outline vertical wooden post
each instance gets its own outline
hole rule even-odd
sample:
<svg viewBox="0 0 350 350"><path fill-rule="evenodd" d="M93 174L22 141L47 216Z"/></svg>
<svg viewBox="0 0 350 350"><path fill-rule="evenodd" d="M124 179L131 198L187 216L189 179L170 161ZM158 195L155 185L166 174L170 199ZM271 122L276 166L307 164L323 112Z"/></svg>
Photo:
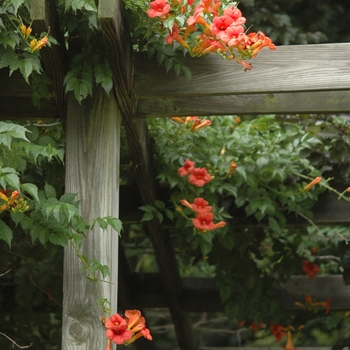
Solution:
<svg viewBox="0 0 350 350"><path fill-rule="evenodd" d="M102 90L96 90L92 99L84 100L80 106L71 94L68 98L66 144L66 193L78 193L81 214L87 221L97 217L111 216L118 217L118 194L120 114L113 96L109 97ZM62 346L62 350L81 349L104 349L106 344L105 330L101 321L102 311L96 301L98 297L92 283L88 281L84 270L72 247L68 247L65 251L64 264L64 283ZM111 229L103 231L96 225L93 231L88 233L80 252L89 259L94 258L111 269L111 274L109 280L113 284L101 283L102 295L111 302L111 309L116 313L117 293L118 259L118 234Z"/></svg>

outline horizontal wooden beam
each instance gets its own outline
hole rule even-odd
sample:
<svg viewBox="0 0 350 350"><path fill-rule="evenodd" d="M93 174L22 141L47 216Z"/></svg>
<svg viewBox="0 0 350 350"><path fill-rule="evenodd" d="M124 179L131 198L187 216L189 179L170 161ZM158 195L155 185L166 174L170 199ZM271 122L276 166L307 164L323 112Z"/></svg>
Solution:
<svg viewBox="0 0 350 350"><path fill-rule="evenodd" d="M0 96L0 120L30 120L53 119L57 119L60 117L56 112L56 108L55 101L49 101L47 100L43 101L39 107L34 106L31 97L6 97Z"/></svg>
<svg viewBox="0 0 350 350"><path fill-rule="evenodd" d="M278 114L321 113L341 113L350 111L350 91L341 91L323 92L324 91L315 92L272 93L260 94L250 94L219 96L199 96L185 97L141 99L137 101L137 117L142 118L154 118L195 115L200 116L231 115L237 115Z"/></svg>
<svg viewBox="0 0 350 350"><path fill-rule="evenodd" d="M310 280L307 276L294 276L286 284L276 287L277 294L286 310L301 310L293 303L299 301L303 302L306 295L311 295L318 301L326 301L332 296L331 311L341 311L350 310L350 300L349 298L350 286L345 286L341 275L332 275L330 276L320 276ZM181 308L186 312L216 312L223 311L223 306L220 297L219 289L216 287L214 278L206 278L191 277L187 278L182 278ZM132 293L131 297L132 303L136 307L151 308L168 307L167 298L159 274L152 274L134 274L131 283L132 287L131 289Z"/></svg>
<svg viewBox="0 0 350 350"><path fill-rule="evenodd" d="M263 49L256 58L251 60L253 67L252 71L244 72L242 66L233 61L223 59L217 55L212 54L197 58L187 57L183 60L185 64L192 72L192 77L189 81L185 76L176 77L174 72L165 73L165 68L159 65L156 59L148 60L146 55L136 56L135 67L135 89L134 94L137 99L192 96L212 96L244 94L290 92L323 91L350 90L350 76L348 55L350 48L350 43L328 44L280 46L274 51Z"/></svg>
<svg viewBox="0 0 350 350"><path fill-rule="evenodd" d="M142 117L156 117L178 115L214 115L235 114L331 112L350 112L350 105L348 101L350 86L350 72L348 68L348 52L350 48L350 43L330 44L280 46L274 51L263 49L256 58L252 60L253 66L252 71L244 72L242 66L233 61L225 60L214 54L196 58L187 57L183 58L184 64L192 71L192 77L189 81L183 76L177 77L173 71L166 74L164 67L160 67L155 58L150 60L143 54L137 55L135 61L134 96L136 100L135 115Z"/></svg>
<svg viewBox="0 0 350 350"><path fill-rule="evenodd" d="M59 118L55 101L43 99L38 107L33 105L32 96L32 87L26 83L24 79L20 73L16 70L10 77L8 69L0 69L0 120L11 120L20 119L24 120L41 119L55 119Z"/></svg>

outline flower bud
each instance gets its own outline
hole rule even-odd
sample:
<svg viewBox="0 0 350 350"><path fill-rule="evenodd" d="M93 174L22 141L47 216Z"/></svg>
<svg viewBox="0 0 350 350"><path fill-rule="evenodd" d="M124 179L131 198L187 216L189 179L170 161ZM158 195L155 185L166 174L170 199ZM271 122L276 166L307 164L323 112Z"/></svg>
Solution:
<svg viewBox="0 0 350 350"><path fill-rule="evenodd" d="M23 23L20 27L20 30L23 36L24 35L25 37L27 29L27 28Z"/></svg>

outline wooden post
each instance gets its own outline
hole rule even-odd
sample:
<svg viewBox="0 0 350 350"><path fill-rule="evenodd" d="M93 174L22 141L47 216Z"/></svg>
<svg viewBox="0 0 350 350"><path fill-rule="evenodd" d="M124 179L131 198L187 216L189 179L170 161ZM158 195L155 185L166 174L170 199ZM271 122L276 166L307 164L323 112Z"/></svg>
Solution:
<svg viewBox="0 0 350 350"><path fill-rule="evenodd" d="M87 221L97 217L111 216L118 217L119 130L120 114L113 96L109 97L102 90L98 90L93 93L93 98L84 100L80 106L71 94L68 98L66 144L66 193L77 193L80 201L80 212ZM99 296L95 293L94 286L87 279L81 263L71 246L65 250L63 292L64 290L63 309L62 350L81 349L104 349L106 344L105 329L100 319L102 312L96 301ZM111 229L103 231L95 225L95 229L87 234L80 252L89 259L94 258L111 269L111 274L109 280L113 284L101 283L102 295L111 302L111 309L116 313L117 293L118 259L118 234Z"/></svg>

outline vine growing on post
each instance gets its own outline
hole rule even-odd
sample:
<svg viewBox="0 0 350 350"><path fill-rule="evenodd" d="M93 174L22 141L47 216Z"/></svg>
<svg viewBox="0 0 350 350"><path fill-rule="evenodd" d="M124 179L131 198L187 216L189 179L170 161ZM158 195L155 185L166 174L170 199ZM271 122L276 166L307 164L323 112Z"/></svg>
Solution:
<svg viewBox="0 0 350 350"><path fill-rule="evenodd" d="M54 187L47 183L40 190L35 183L25 183L21 181L29 164L36 165L45 160L51 161L54 157L63 162L63 154L57 149L51 146L52 140L46 136L46 144L31 142L28 138L31 132L23 126L6 122L0 122L0 183L0 240L5 241L10 250L14 232L19 226L26 235L30 237L33 245L39 243L44 246L51 245L65 247L71 244L86 271L87 279L96 286L98 303L101 308L102 315L101 319L105 326L108 343L107 350L110 346L110 341L120 344L129 344L142 336L152 340L149 330L145 327L145 320L138 310L127 310L125 319L117 314L110 316L110 302L104 298L101 292L100 283L108 283L104 280L109 274L109 268L93 258L90 259L81 254L80 249L82 243L87 234L98 224L104 231L110 225L119 235L122 229L122 224L120 220L109 216L102 218L98 217L87 223L79 213L78 202L75 198L77 194L65 193L58 199ZM36 136L30 137L34 142L41 139L36 131Z"/></svg>

